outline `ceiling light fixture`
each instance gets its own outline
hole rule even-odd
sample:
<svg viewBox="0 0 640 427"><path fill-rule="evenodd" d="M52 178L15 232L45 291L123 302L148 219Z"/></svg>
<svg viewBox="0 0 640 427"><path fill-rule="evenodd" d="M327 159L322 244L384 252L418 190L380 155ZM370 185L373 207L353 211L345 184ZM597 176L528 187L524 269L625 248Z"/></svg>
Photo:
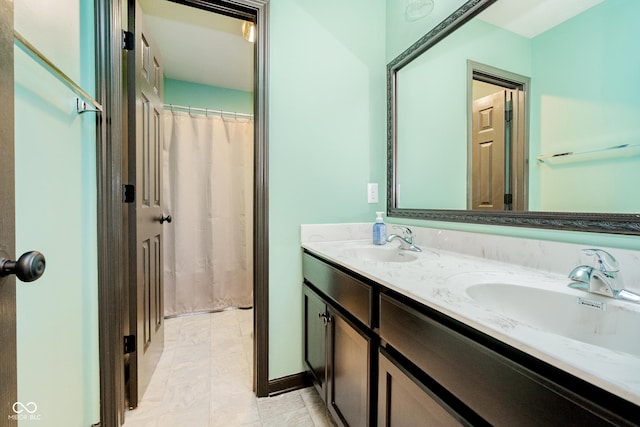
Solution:
<svg viewBox="0 0 640 427"><path fill-rule="evenodd" d="M405 10L405 14L407 21L414 21L425 17L433 11L434 7L434 0L407 0Z"/></svg>
<svg viewBox="0 0 640 427"><path fill-rule="evenodd" d="M242 25L242 32L244 39L252 43L256 42L256 25L252 22L244 21Z"/></svg>

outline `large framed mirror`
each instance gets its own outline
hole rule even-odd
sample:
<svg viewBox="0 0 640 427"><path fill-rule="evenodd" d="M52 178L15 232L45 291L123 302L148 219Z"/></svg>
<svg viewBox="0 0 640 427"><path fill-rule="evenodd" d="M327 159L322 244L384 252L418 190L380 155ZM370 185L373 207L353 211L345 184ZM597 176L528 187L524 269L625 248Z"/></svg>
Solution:
<svg viewBox="0 0 640 427"><path fill-rule="evenodd" d="M640 78L640 56L635 55L640 28L634 18L640 14L640 3L636 0L568 0L564 2L531 0L470 0L387 65L387 210L390 217L640 235Z"/></svg>

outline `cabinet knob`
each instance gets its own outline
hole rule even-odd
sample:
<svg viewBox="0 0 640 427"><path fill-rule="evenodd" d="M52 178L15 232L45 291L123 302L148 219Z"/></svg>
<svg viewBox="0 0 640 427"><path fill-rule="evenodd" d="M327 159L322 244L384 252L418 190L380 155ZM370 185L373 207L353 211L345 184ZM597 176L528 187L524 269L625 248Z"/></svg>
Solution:
<svg viewBox="0 0 640 427"><path fill-rule="evenodd" d="M332 321L332 317L329 314L320 312L322 313L318 313L318 317L324 321L322 322L326 325Z"/></svg>
<svg viewBox="0 0 640 427"><path fill-rule="evenodd" d="M17 261L0 258L0 276L6 276L14 273L20 281L27 282L31 282L36 280L41 277L45 270L46 264L44 255L42 253L35 251L25 252Z"/></svg>

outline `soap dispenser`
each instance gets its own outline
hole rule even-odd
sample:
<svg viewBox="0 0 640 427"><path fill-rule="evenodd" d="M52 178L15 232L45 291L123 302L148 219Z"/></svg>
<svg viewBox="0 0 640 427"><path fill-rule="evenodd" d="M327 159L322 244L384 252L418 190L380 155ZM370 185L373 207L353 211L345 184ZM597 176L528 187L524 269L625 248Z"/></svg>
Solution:
<svg viewBox="0 0 640 427"><path fill-rule="evenodd" d="M384 245L386 242L386 226L383 220L382 216L383 212L376 212L377 217L375 222L373 226L373 243L377 245Z"/></svg>

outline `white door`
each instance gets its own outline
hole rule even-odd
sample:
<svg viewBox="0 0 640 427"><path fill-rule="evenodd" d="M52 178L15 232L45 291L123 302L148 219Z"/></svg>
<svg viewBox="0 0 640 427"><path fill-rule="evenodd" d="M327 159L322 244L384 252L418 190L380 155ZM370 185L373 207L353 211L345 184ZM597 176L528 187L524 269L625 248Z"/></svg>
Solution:
<svg viewBox="0 0 640 427"><path fill-rule="evenodd" d="M502 91L473 101L472 156L472 204L471 209L478 210L503 210L505 206L505 101L506 91Z"/></svg>

